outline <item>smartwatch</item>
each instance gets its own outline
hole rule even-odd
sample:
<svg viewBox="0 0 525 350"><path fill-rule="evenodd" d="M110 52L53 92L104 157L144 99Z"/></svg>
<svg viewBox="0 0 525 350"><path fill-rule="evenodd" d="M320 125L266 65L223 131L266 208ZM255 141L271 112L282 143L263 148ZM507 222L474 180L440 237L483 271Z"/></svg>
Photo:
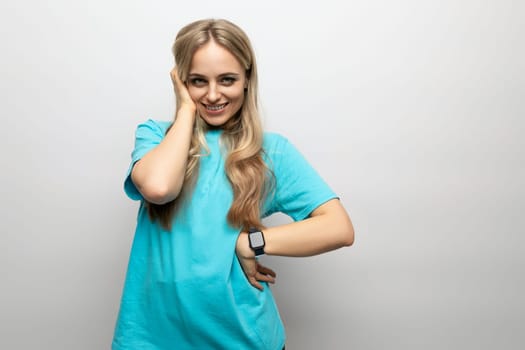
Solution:
<svg viewBox="0 0 525 350"><path fill-rule="evenodd" d="M264 236L262 231L256 228L250 228L248 233L249 243L250 248L255 252L255 256L263 255L264 253L264 249L265 243Z"/></svg>

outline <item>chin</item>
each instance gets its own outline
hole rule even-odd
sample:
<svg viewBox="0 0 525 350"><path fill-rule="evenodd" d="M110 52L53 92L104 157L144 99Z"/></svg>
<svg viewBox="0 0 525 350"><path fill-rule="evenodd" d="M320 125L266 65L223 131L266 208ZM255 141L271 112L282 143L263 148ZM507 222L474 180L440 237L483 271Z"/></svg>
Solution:
<svg viewBox="0 0 525 350"><path fill-rule="evenodd" d="M202 117L201 115L201 118L205 121L208 126L216 127L220 127L224 125L230 118L216 118Z"/></svg>

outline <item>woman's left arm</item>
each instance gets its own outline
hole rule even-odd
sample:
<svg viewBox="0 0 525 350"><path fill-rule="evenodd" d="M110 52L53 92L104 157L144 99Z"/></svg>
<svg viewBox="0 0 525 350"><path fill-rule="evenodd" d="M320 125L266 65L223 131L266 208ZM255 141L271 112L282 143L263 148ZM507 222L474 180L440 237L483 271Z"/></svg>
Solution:
<svg viewBox="0 0 525 350"><path fill-rule="evenodd" d="M318 207L311 213L309 217L301 221L268 228L263 230L265 242L264 252L268 255L272 255L296 257L300 257L316 255L343 247L352 245L354 241L354 230L350 219L346 211L338 199L332 199ZM237 254L246 257L254 257L254 252L249 248L248 239L248 233L242 232L239 237L237 245Z"/></svg>
<svg viewBox="0 0 525 350"><path fill-rule="evenodd" d="M354 230L350 219L346 211L338 199L333 199L316 208L305 220L269 228L263 230L266 243L264 250L266 254L271 255L300 257L316 255L346 246L351 246L354 241Z"/></svg>
<svg viewBox="0 0 525 350"><path fill-rule="evenodd" d="M354 229L346 211L338 199L333 199L321 205L311 213L309 217L304 220L278 226L270 227L263 230L265 243L264 250L265 254L269 255L292 256L310 256L319 254L343 247L351 246L354 242ZM236 250L237 256L246 276L252 285L259 289L263 289L259 281L274 283L275 279L275 272L259 264L255 259L255 254L248 242L248 233L241 232L237 241Z"/></svg>
<svg viewBox="0 0 525 350"><path fill-rule="evenodd" d="M264 252L268 255L272 255L296 257L302 257L316 255L343 247L352 245L354 241L354 229L348 214L338 199L333 199L320 206L311 213L309 217L301 221L269 228L263 230L265 242ZM259 264L255 258L255 253L249 246L248 233L240 232L236 246L236 253L243 269L250 283L261 291L263 288L259 281L274 283L276 274L271 270Z"/></svg>

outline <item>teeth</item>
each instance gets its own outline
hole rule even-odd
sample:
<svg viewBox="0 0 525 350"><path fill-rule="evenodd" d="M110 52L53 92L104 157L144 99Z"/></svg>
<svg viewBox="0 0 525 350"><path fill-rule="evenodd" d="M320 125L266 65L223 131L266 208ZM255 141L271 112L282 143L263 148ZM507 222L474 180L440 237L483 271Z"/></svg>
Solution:
<svg viewBox="0 0 525 350"><path fill-rule="evenodd" d="M206 105L206 108L209 110L213 111L217 111L223 109L226 105L226 103L223 103L225 104L210 106L212 105Z"/></svg>

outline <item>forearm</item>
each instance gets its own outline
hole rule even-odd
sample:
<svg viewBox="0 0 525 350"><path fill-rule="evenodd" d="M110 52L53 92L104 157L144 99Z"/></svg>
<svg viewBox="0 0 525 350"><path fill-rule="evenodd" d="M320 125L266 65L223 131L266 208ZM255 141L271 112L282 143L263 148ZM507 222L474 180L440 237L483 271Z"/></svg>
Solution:
<svg viewBox="0 0 525 350"><path fill-rule="evenodd" d="M272 255L296 257L312 256L340 248L346 246L352 245L354 240L354 230L351 221L339 200L335 199L324 204L315 210L310 217L304 220L292 223L263 229L265 244L264 250L267 255ZM238 253L245 257L253 257L254 254L249 247L247 233L240 233L239 240L237 245Z"/></svg>
<svg viewBox="0 0 525 350"><path fill-rule="evenodd" d="M354 237L353 227L346 213L342 207L336 209L332 212L314 216L301 221L283 225L268 228L264 230L264 235L266 243L264 250L267 255L292 256L298 257L303 256L312 256L340 248L345 246L349 246L353 243Z"/></svg>
<svg viewBox="0 0 525 350"><path fill-rule="evenodd" d="M184 179L195 117L195 113L194 109L188 108L182 108L177 111L177 116L172 126L160 144L149 152L139 161L135 165L132 174L132 180L146 200L156 204L164 204L176 198L180 192Z"/></svg>

